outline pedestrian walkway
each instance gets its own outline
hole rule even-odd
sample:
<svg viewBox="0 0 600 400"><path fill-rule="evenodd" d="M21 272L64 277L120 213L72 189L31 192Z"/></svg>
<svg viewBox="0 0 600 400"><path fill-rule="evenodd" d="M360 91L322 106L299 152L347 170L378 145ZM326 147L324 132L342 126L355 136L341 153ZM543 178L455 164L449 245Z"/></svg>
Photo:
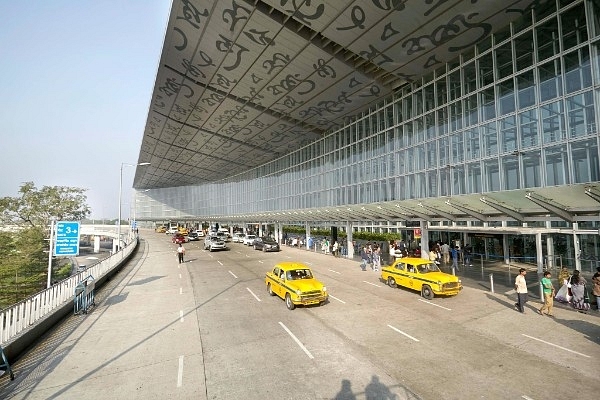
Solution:
<svg viewBox="0 0 600 400"><path fill-rule="evenodd" d="M148 243L141 239L138 251L122 271L96 292L96 306L90 314L70 316L46 336L29 352L12 364L15 380L0 379L0 399L77 399L104 398L108 399L145 398L163 399L172 398L181 362L180 357L185 356L186 367L201 372L203 367L202 351L193 308L193 292L186 287L180 297L171 295L182 285L189 284L189 279L179 277L187 273L185 267L179 267L173 251L153 251L150 256ZM204 399L204 380L198 379L178 390L179 398ZM180 310L182 302L190 305L191 310Z"/></svg>

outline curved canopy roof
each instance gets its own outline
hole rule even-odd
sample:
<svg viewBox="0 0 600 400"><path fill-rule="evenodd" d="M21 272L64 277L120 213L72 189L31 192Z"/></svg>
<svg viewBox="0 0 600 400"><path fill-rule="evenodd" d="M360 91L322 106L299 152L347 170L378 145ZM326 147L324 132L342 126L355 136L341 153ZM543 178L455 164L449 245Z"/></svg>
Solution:
<svg viewBox="0 0 600 400"><path fill-rule="evenodd" d="M320 1L282 0L249 1L241 0L173 0L172 7L138 161L149 165L137 168L134 183L135 189L149 189L214 182L263 164L307 144L339 126L371 105L392 94L396 89L457 57L459 53L520 16L536 3L532 0L425 0L409 2L405 0L342 0Z"/></svg>

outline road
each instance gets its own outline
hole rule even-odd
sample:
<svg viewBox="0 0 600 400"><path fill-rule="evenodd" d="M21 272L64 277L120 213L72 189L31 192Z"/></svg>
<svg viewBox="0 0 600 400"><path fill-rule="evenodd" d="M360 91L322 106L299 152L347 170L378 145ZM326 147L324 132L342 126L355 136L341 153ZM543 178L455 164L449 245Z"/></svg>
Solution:
<svg viewBox="0 0 600 400"><path fill-rule="evenodd" d="M231 244L231 251L209 253L198 250L196 242L187 245L190 262L185 264L192 282L204 358L207 393L209 398L289 398L293 399L352 398L349 391L358 398L489 399L525 398L542 399L572 396L572 386L578 387L578 398L595 398L600 387L595 377L600 363L600 333L598 316L557 309L555 319L538 315L535 311L539 305L530 303L524 315L513 310L513 300L502 294L491 294L475 288L467 288L457 296L426 301L415 292L387 287L375 272L360 270L355 262L288 248L279 253L262 253L236 243ZM318 278L325 282L331 295L329 305L287 311L282 300L266 293L263 274L279 260L299 260L311 266ZM563 387L557 382L571 382Z"/></svg>
<svg viewBox="0 0 600 400"><path fill-rule="evenodd" d="M595 312L587 315L564 309L555 309L556 318L542 317L535 312L539 304L529 303L523 315L514 310L511 296L489 293L478 287L467 287L455 297L424 300L418 293L386 286L375 271L361 271L357 262L285 247L278 253L263 253L238 243L230 243L231 251L211 252L201 250L202 241L188 243L185 263L178 265L175 249L168 236L147 231L136 259L96 295L98 306L86 317L73 317L16 364L17 378L9 399L88 398L132 399L136 398L219 399L515 399L596 398L600 387L596 376L600 362L600 318ZM331 297L327 305L288 310L281 298L268 296L264 281L265 272L280 260L295 260L311 265L316 277L325 282Z"/></svg>

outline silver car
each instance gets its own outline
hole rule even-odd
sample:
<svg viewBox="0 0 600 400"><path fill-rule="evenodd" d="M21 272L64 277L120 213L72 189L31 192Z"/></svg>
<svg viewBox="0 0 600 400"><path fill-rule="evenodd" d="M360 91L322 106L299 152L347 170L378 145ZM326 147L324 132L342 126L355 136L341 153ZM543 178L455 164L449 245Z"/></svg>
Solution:
<svg viewBox="0 0 600 400"><path fill-rule="evenodd" d="M216 236L207 236L204 241L204 250L214 251L217 250L226 250L227 248L225 242L218 237Z"/></svg>

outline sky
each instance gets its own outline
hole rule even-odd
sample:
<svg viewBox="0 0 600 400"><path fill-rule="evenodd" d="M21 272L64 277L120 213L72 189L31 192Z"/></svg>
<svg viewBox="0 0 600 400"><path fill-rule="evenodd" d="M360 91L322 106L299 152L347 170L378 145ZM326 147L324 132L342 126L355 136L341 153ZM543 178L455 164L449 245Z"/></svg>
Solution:
<svg viewBox="0 0 600 400"><path fill-rule="evenodd" d="M120 175L123 171L122 216L125 220L129 214L135 168L121 165L137 163L171 5L171 0L38 0L16 1L0 1L0 140L0 197L16 197L21 184L32 181L39 190L44 186L66 186L86 189L87 202L91 209L93 219L117 219L118 213Z"/></svg>

